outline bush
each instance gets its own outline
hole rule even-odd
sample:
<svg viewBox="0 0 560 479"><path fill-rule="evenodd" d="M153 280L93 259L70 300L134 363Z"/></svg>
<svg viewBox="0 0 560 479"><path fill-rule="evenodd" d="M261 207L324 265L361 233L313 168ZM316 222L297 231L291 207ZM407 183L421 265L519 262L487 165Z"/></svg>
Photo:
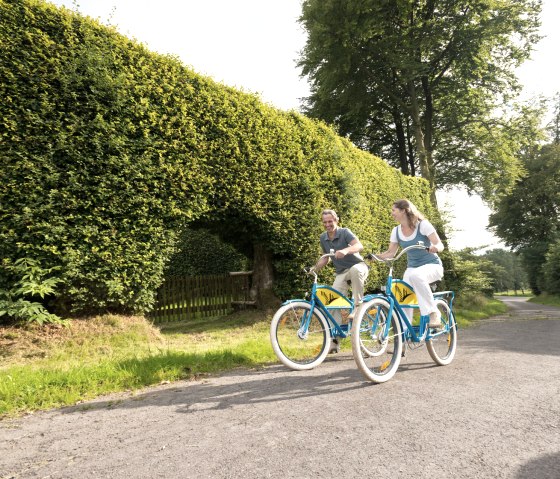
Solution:
<svg viewBox="0 0 560 479"><path fill-rule="evenodd" d="M453 290L458 297L467 294L476 296L479 293L489 297L493 295L493 287L491 278L485 273L489 262L478 256L474 255L471 249L467 248L458 252L447 250L442 254L445 272L443 281L445 289Z"/></svg>
<svg viewBox="0 0 560 479"><path fill-rule="evenodd" d="M180 236L177 248L178 252L172 256L165 274L167 276L192 276L221 274L236 271L245 271L248 267L248 261L246 257L238 252L233 246L220 240L218 236L205 229L196 230L186 227Z"/></svg>
<svg viewBox="0 0 560 479"><path fill-rule="evenodd" d="M0 64L0 114L3 124L0 146L3 162L0 178L0 201L3 205L0 220L0 253L3 258L41 258L47 267L58 266L61 282L53 308L62 313L87 314L98 311L139 312L150 308L176 238L174 226L181 216L194 216L203 209L209 181L199 166L204 156L198 152L190 118L177 116L176 106L193 92L184 83L190 79L178 61L153 55L106 27L44 3L18 0L0 2L2 60Z"/></svg>

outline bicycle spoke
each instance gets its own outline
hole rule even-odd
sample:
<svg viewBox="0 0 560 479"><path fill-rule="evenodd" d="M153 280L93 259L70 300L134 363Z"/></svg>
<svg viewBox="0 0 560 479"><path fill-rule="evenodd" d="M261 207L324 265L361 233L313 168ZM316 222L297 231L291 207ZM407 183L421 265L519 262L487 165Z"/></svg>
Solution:
<svg viewBox="0 0 560 479"><path fill-rule="evenodd" d="M359 317L352 331L353 352L357 365L366 377L375 382L384 382L394 375L399 364L402 345L400 328L394 312L389 318L389 304L382 298L376 299L362 305Z"/></svg>
<svg viewBox="0 0 560 479"><path fill-rule="evenodd" d="M275 353L284 364L293 369L309 369L321 363L327 353L326 346L329 339L330 331L325 319L315 311L311 314L310 304L306 302L294 302L281 307L275 315L271 324L271 340Z"/></svg>
<svg viewBox="0 0 560 479"><path fill-rule="evenodd" d="M442 326L442 330L434 332L426 342L429 353L433 360L440 365L448 365L453 359L455 354L457 341L457 334L456 325L452 313L448 304L442 300L438 300L436 303L441 314Z"/></svg>

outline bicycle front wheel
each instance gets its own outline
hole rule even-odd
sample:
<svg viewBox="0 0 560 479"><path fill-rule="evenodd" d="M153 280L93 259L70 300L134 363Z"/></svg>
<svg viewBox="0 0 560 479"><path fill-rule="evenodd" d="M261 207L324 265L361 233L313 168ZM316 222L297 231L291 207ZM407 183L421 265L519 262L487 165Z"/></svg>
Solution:
<svg viewBox="0 0 560 479"><path fill-rule="evenodd" d="M315 309L311 315L311 305L303 301L295 301L282 306L275 314L271 322L270 333L271 344L278 359L286 366L294 370L306 370L311 369L322 363L328 353L331 341L330 334L330 329L327 321L319 311Z"/></svg>
<svg viewBox="0 0 560 479"><path fill-rule="evenodd" d="M390 305L384 298L375 298L361 305L359 312L353 323L352 330L352 349L354 358L357 365L366 378L375 383L381 383L387 381L393 377L399 367L402 350L402 337L400 325L394 310L389 316Z"/></svg>
<svg viewBox="0 0 560 479"><path fill-rule="evenodd" d="M446 301L440 299L436 301L437 308L441 314L442 329L435 332L431 338L426 341L428 351L432 359L439 365L447 365L451 363L455 355L457 344L457 329L454 317L450 308Z"/></svg>

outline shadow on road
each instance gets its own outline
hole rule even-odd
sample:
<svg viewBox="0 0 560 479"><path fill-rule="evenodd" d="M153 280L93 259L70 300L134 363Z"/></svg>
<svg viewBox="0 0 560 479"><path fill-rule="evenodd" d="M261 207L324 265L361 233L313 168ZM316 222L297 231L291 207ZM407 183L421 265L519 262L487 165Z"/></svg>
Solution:
<svg viewBox="0 0 560 479"><path fill-rule="evenodd" d="M126 409L150 407L172 406L180 413L194 413L198 411L221 410L252 404L315 400L350 391L371 388L372 401L396 383L391 382L378 386L365 380L357 369L351 355L345 353L328 359L316 370L298 372L289 370L281 365L268 366L255 371L235 370L220 376L219 380L210 379L191 382L185 381L126 396L118 395L63 409L64 414L91 412L102 409ZM523 320L503 321L482 321L475 327L459 331L458 355L491 353L494 349L525 354L529 360L538 362L538 355L559 356L560 320ZM413 350L402 362L398 372L401 377L415 371L437 368L424 351L426 357L415 355ZM145 365L136 364L140 371L145 371ZM153 368L158 371L162 364L153 364ZM336 365L342 362L347 363L343 368ZM185 358L171 358L179 362ZM127 364L127 368L133 368L135 364ZM171 360L167 357L161 361Z"/></svg>
<svg viewBox="0 0 560 479"><path fill-rule="evenodd" d="M515 477L517 479L558 479L560 476L560 452L558 453L545 455L533 460L532 460L520 467Z"/></svg>
<svg viewBox="0 0 560 479"><path fill-rule="evenodd" d="M332 371L325 374L319 374L315 371L289 372L282 366L274 366L258 371L245 372L244 378L238 381L236 371L221 376L225 379L224 384L200 381L184 383L184 386L177 383L174 387L159 389L123 398L89 402L83 405L72 406L61 411L66 414L90 412L105 408L129 408L153 406L176 406L179 412L189 413L204 410L217 410L226 409L236 406L270 402L287 401L331 395L375 385L363 381L351 358L346 357L349 367L343 370Z"/></svg>

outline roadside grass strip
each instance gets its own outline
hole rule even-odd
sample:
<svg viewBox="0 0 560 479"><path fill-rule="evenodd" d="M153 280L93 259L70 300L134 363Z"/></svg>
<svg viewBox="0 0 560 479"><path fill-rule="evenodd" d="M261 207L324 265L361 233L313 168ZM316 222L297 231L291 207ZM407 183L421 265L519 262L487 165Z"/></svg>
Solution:
<svg viewBox="0 0 560 479"><path fill-rule="evenodd" d="M83 320L71 321L68 327L53 326L37 328L0 327L0 349L2 360L0 367L0 418L19 416L28 413L76 404L107 394L121 392L132 392L148 386L181 380L191 380L241 367L250 368L276 363L277 359L270 344L269 329L273 311L243 311L226 317L163 325L158 328L142 317L124 317L109 315ZM458 301L455 310L459 326L467 327L471 322L504 312L508 307L496 300L483 299L475 301L471 299L463 302ZM350 340L346 339L342 344L343 352L351 349Z"/></svg>

